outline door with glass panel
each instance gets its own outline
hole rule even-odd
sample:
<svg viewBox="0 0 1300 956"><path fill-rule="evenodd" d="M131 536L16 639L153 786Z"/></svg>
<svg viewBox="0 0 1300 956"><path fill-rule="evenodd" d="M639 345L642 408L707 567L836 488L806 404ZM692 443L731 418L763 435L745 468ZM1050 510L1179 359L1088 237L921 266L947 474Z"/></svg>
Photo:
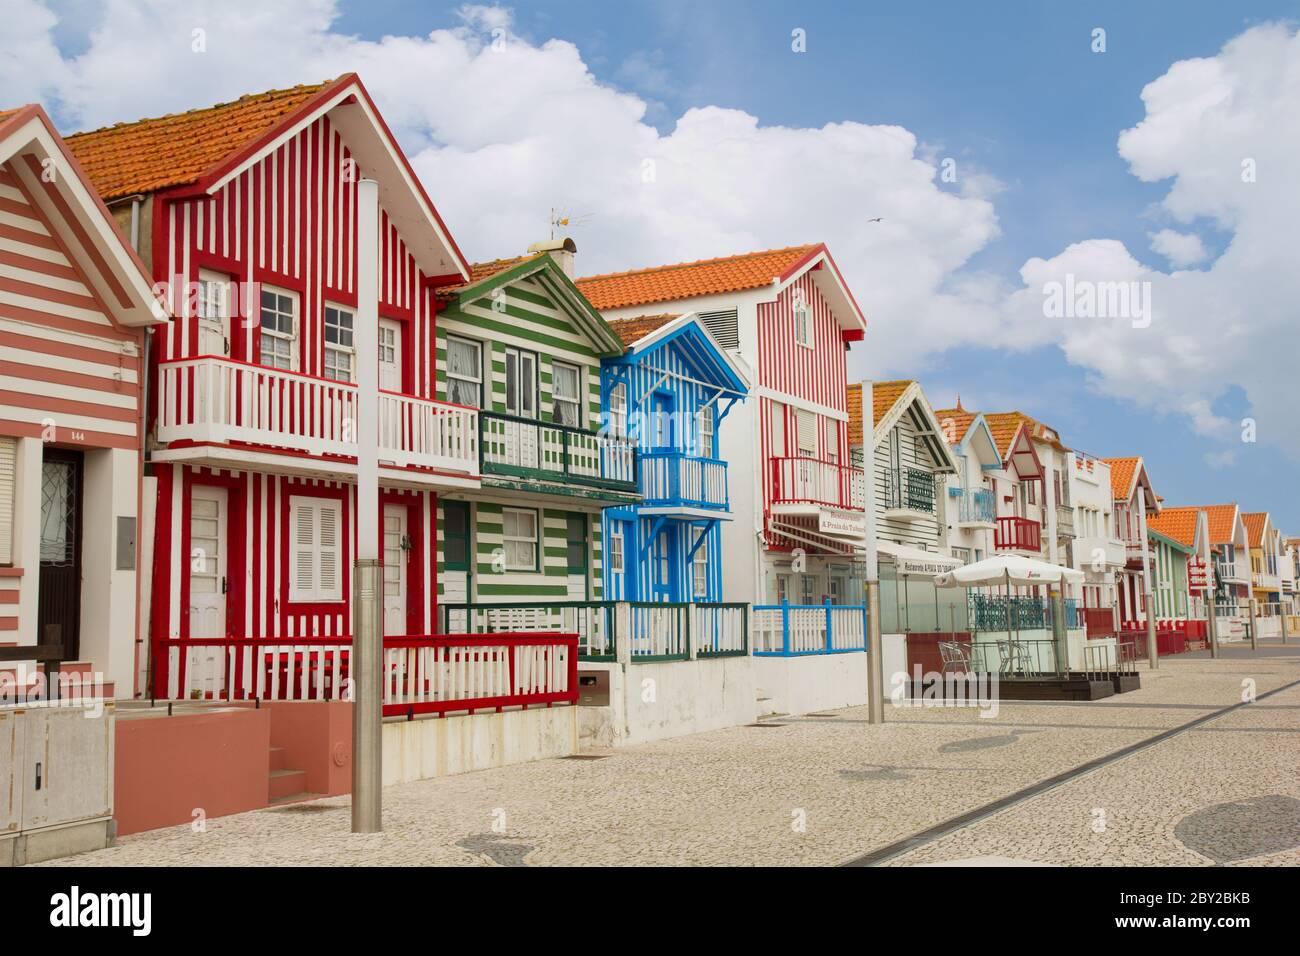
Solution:
<svg viewBox="0 0 1300 956"><path fill-rule="evenodd" d="M62 645L65 660L76 660L79 652L79 627L81 607L81 558L83 452L46 447L44 451L41 480L40 553L37 639L39 643Z"/></svg>
<svg viewBox="0 0 1300 956"><path fill-rule="evenodd" d="M537 357L535 353L508 347L505 351L505 366L506 390L505 413L513 418L503 423L503 463L513 466L536 469L539 465L539 430L534 421L537 417Z"/></svg>
<svg viewBox="0 0 1300 956"><path fill-rule="evenodd" d="M404 635L408 633L408 559L410 552L410 542L408 530L408 508L403 505L384 505L383 515L384 635Z"/></svg>
<svg viewBox="0 0 1300 956"><path fill-rule="evenodd" d="M194 485L190 496L189 600L188 604L189 636L195 638L223 638L227 636L226 613L229 585L227 577L227 531L228 491L223 488Z"/></svg>

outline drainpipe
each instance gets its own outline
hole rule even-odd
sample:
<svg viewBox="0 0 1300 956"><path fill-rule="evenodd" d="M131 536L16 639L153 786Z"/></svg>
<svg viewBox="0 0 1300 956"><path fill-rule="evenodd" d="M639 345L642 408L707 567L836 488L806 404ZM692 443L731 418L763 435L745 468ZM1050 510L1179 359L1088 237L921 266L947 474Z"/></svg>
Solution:
<svg viewBox="0 0 1300 956"><path fill-rule="evenodd" d="M1141 538L1142 576L1146 613L1146 623L1148 658L1152 670L1158 669L1158 652L1156 636L1155 609L1152 587L1150 559L1150 547L1147 529L1145 495L1140 482L1138 486L1139 528Z"/></svg>
<svg viewBox="0 0 1300 956"><path fill-rule="evenodd" d="M377 349L379 228L378 183L364 178L357 187L357 312L354 333L357 361L358 460L356 558L353 581L353 639L350 665L353 693L352 833L373 833L382 831L382 666L383 658L382 597L382 569L378 553L378 456L376 423L378 419L378 354Z"/></svg>
<svg viewBox="0 0 1300 956"><path fill-rule="evenodd" d="M868 723L883 724L883 645L881 633L881 609L875 501L875 448L873 415L873 383L865 380L862 387L865 487L865 587L868 612L867 659L867 679Z"/></svg>

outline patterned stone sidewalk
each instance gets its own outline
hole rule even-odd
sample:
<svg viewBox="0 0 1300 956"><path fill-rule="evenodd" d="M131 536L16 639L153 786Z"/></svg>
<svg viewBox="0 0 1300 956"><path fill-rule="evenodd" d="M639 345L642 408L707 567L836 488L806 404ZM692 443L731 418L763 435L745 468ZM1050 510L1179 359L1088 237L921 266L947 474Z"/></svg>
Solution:
<svg viewBox="0 0 1300 956"><path fill-rule="evenodd" d="M1158 672L1145 674L1143 690L1102 701L1076 704L1003 703L995 717L981 719L973 709L890 708L885 726L870 727L861 708L622 749L595 759L554 760L390 787L385 792L385 833L360 837L349 833L348 797L211 819L201 834L183 826L124 838L113 848L63 861L75 865L638 865L827 865L845 861L1240 700L1243 679L1254 681L1258 694L1300 679L1300 656L1252 660L1167 660ZM1042 810L1043 820L1032 825L989 819L914 853L905 862L930 862L982 854L1072 863L1258 861L1294 861L1295 831L1268 805L1234 829L1242 836L1218 841L1195 833L1215 831L1223 802L1297 796L1294 771L1300 692L1290 691L1133 757L1007 813L1008 819L1054 800L1069 802ZM1252 837L1249 820L1261 820L1275 837ZM1106 832L1091 831L1096 808L1106 811Z"/></svg>

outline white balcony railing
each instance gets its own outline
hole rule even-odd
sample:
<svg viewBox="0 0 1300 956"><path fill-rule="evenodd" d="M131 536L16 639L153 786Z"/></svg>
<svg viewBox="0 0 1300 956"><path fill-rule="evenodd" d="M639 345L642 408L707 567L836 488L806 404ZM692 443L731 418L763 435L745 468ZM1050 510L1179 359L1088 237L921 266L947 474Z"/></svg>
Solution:
<svg viewBox="0 0 1300 956"><path fill-rule="evenodd" d="M864 510L866 487L864 470L830 461L799 457L784 457L770 459L773 481L773 502L777 504L809 504L849 510Z"/></svg>
<svg viewBox="0 0 1300 956"><path fill-rule="evenodd" d="M1127 559L1127 550L1124 542L1114 538L1082 537L1076 538L1072 545L1073 564L1076 570L1091 571L1102 573L1124 567Z"/></svg>
<svg viewBox="0 0 1300 956"><path fill-rule="evenodd" d="M357 386L347 383L220 358L205 357L161 363L158 402L158 438L160 442L238 443L307 453L316 456L354 457L357 453ZM390 392L380 392L377 428L381 462L401 467L428 468L477 474L479 461L477 410Z"/></svg>

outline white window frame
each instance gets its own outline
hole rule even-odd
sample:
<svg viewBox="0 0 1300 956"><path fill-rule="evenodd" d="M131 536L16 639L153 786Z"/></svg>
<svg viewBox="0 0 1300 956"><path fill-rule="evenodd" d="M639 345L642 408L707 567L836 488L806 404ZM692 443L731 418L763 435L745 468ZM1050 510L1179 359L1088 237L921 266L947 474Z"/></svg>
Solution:
<svg viewBox="0 0 1300 956"><path fill-rule="evenodd" d="M343 602L342 573L344 561L343 541L344 537L342 499L295 495L291 495L289 521L290 601L295 603L308 602ZM333 547L326 548L322 541L326 524L325 514L332 515ZM311 585L304 585L299 579L300 559L304 554L307 558ZM306 509L310 509L308 541L303 541L302 520ZM332 553L333 573L327 577L325 556Z"/></svg>
<svg viewBox="0 0 1300 956"><path fill-rule="evenodd" d="M693 597L698 600L707 598L709 582L708 550L709 544L707 539L708 533L707 528L701 530L697 538L698 546L692 558L692 589Z"/></svg>
<svg viewBox="0 0 1300 956"><path fill-rule="evenodd" d="M619 382L611 387L609 394L610 402L610 409L608 425L611 437L624 438L628 435L628 412L627 383Z"/></svg>
<svg viewBox="0 0 1300 956"><path fill-rule="evenodd" d="M540 570L540 549L541 521L539 512L534 508L502 508L502 545L507 571L535 572ZM533 560L527 564L512 560L511 545L529 545L532 550ZM516 519L516 523L521 516L526 516L532 523L533 532L531 536L518 533L518 527L513 534L508 527L510 518Z"/></svg>
<svg viewBox="0 0 1300 956"><path fill-rule="evenodd" d="M508 346L505 350L506 382L506 412L523 419L536 420L538 413L538 353L528 350ZM511 408L509 402L509 389L510 369L513 360L516 377L515 389L516 407ZM527 363L530 367L530 372L526 377L524 367Z"/></svg>
<svg viewBox="0 0 1300 956"><path fill-rule="evenodd" d="M297 371L299 363L298 337L300 304L297 294L292 291L263 284L259 301L258 323L260 364L265 367ZM275 342L285 343L288 351L288 366L268 362L265 344L268 337ZM281 318L288 314L291 331L285 332L279 328L279 321L274 328L268 329L264 323L269 311L271 315ZM268 293L277 297L274 307L268 310L265 300ZM285 300L289 303L290 311L286 313L282 307Z"/></svg>
<svg viewBox="0 0 1300 956"><path fill-rule="evenodd" d="M582 399L582 392L585 379L585 367L568 362L552 361L552 417L554 422L576 428L583 428ZM562 396L560 392L561 371L573 373L574 394L570 396ZM560 407L573 407L573 421L563 421L560 414Z"/></svg>
<svg viewBox="0 0 1300 956"><path fill-rule="evenodd" d="M775 598L777 604L788 603L789 598L790 582L791 575L779 573L775 577Z"/></svg>
<svg viewBox="0 0 1300 956"><path fill-rule="evenodd" d="M231 281L229 275L202 268L199 273L197 308L197 317L201 320L225 320L229 318L229 292ZM218 291L214 297L210 292L214 289Z"/></svg>
<svg viewBox="0 0 1300 956"><path fill-rule="evenodd" d="M625 541L624 533L621 529L611 529L609 537L608 557L610 573L621 574L625 571L624 548Z"/></svg>
<svg viewBox="0 0 1300 956"><path fill-rule="evenodd" d="M448 335L447 340L447 357L446 364L447 386L447 401L477 408L484 408L484 382L483 367L484 345L481 341L461 336ZM476 358L473 364L476 374L472 377L460 372L453 373L451 354L453 346L462 346L475 350ZM458 392L453 392L453 383L466 387L473 387L477 396L473 402L464 401L464 397Z"/></svg>
<svg viewBox="0 0 1300 956"><path fill-rule="evenodd" d="M807 302L797 300L793 305L795 340L797 344L804 348L813 349L814 345L813 327L811 310Z"/></svg>
<svg viewBox="0 0 1300 956"><path fill-rule="evenodd" d="M696 419L696 444L698 457L715 459L715 427L714 408L712 404L702 406L698 409Z"/></svg>
<svg viewBox="0 0 1300 956"><path fill-rule="evenodd" d="M801 575L800 586L802 604L806 606L811 606L819 603L814 600L816 592L816 586L817 582L815 576L808 574Z"/></svg>
<svg viewBox="0 0 1300 956"><path fill-rule="evenodd" d="M324 308L324 362L322 370L324 377L341 382L354 383L356 373L355 350L355 311L327 301ZM334 364L336 373L341 367L340 360L345 358L347 363L347 377L331 374L330 361L331 352L335 357ZM344 345L341 341L332 343L329 340L332 328L341 339L342 333L346 332L348 344ZM347 316L347 328L338 322L332 327L330 322L331 312L340 318Z"/></svg>

